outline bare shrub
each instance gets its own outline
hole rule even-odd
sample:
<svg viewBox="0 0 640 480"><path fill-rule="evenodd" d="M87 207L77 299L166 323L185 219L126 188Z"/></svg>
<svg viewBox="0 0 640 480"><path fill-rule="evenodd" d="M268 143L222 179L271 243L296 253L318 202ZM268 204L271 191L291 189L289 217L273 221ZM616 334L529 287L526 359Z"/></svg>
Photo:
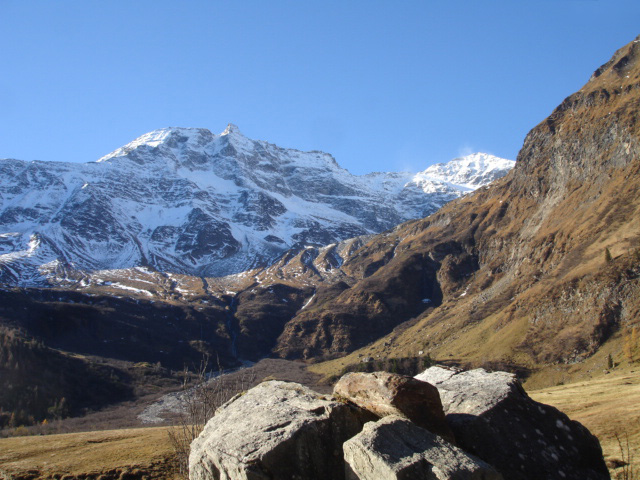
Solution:
<svg viewBox="0 0 640 480"><path fill-rule="evenodd" d="M246 390L255 384L255 375L250 369L243 369L234 373L225 373L218 363L217 371L209 370L209 359L205 356L196 372L191 372L184 368L182 390L180 401L182 406L181 413L177 415L173 425L168 431L169 439L175 453L178 472L183 478L188 478L188 461L191 443L202 431L207 422L215 413L218 408L237 394Z"/></svg>
<svg viewBox="0 0 640 480"><path fill-rule="evenodd" d="M617 470L615 480L638 480L640 477L640 472L636 470L635 463L630 445L628 433L624 435L624 441L616 432L615 437L617 441L620 452L621 458L616 464L612 466Z"/></svg>

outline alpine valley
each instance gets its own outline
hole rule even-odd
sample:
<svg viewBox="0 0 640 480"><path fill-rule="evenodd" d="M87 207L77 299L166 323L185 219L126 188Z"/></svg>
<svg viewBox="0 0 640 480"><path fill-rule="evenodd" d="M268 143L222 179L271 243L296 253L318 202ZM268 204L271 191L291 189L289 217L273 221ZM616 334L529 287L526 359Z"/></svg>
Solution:
<svg viewBox="0 0 640 480"><path fill-rule="evenodd" d="M10 160L0 160L0 320L3 331L3 362L13 386L0 395L0 406L6 412L25 411L40 419L52 404L65 397L68 413L76 414L89 405L98 406L132 394L126 371L134 363L147 362L176 370L199 363L204 354L226 367L271 355L286 324L308 305L356 281L339 267L374 235L407 220L424 217L448 203L507 174L515 162L479 153L432 166L420 173L375 173L357 177L340 167L330 155L320 152L301 152L246 138L231 124L219 135L197 128L168 128L150 132L95 162L81 164ZM403 319L375 330L382 335ZM109 363L109 368L88 368L97 361ZM86 391L103 392L87 396Z"/></svg>
<svg viewBox="0 0 640 480"><path fill-rule="evenodd" d="M640 310L640 36L623 48L527 135L515 164L480 153L432 167L418 174L380 173L357 177L344 170L326 153L288 150L244 137L232 124L220 136L201 129L170 128L151 132L96 162L79 165L7 160L0 162L2 244L0 306L0 368L11 377L11 388L0 392L0 406L7 411L28 411L37 419L45 417L54 400L64 396L69 414L137 395L131 387L136 365L159 365L144 375L197 363L204 353L228 366L272 356L311 363L310 370L327 376L393 359L435 360L452 365L496 367L519 373L532 388L555 385L618 366L631 368L640 358L637 332Z"/></svg>

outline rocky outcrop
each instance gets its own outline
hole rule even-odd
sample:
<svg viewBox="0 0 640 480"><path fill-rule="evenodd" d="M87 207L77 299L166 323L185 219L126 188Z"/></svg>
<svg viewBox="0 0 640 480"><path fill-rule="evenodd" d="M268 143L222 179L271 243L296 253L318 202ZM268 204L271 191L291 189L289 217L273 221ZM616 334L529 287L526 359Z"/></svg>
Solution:
<svg viewBox="0 0 640 480"><path fill-rule="evenodd" d="M344 392L332 400L298 384L275 381L266 382L231 400L219 409L192 445L189 466L190 480L265 480L286 479L409 480L418 478L444 480L515 480L568 479L603 480L609 478L598 442L587 430L555 409L530 400L512 375L502 372L493 373L477 370L463 373L441 368L431 368L419 376L436 384L437 392L431 385L420 387L421 381L408 382L407 377L382 372L343 378L335 392ZM403 388L430 392L422 396L425 410L434 410L434 396L441 392L446 418L459 443L455 446L439 435L412 422L390 399ZM407 404L411 413L420 409L419 395L413 394ZM346 402L344 393L366 409ZM366 384L371 385L371 395L366 399Z"/></svg>
<svg viewBox="0 0 640 480"><path fill-rule="evenodd" d="M361 430L367 414L344 404L330 400L299 384L276 381L270 381L261 384L225 404L207 424L201 435L192 444L189 464L190 480L233 479L339 479L344 478L344 464L342 452L342 444Z"/></svg>
<svg viewBox="0 0 640 480"><path fill-rule="evenodd" d="M408 480L412 479L439 480L502 480L502 476L490 465L468 454L436 435L399 416L390 415L377 422L367 423L362 432L344 444L344 449L348 480Z"/></svg>
<svg viewBox="0 0 640 480"><path fill-rule="evenodd" d="M522 388L514 375L504 372L488 372L482 369L463 372L432 366L415 378L431 383L438 388L447 420L454 433L459 446L494 466L507 478L515 480L562 479L566 480L605 479L609 477L598 440L584 427L555 408L533 401Z"/></svg>
<svg viewBox="0 0 640 480"><path fill-rule="evenodd" d="M372 373L348 373L339 380L334 387L334 395L373 413L379 417L384 417L391 415L405 417L418 426L444 438L450 442L454 442L454 436L446 422L438 389L426 382L417 380L411 377L382 372Z"/></svg>

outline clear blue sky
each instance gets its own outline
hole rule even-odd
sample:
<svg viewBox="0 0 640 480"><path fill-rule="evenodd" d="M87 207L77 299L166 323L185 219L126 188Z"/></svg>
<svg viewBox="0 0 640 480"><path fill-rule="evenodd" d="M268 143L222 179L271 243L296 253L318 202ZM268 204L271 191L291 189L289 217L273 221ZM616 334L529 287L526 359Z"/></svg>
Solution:
<svg viewBox="0 0 640 480"><path fill-rule="evenodd" d="M0 157L80 162L93 161L148 131L166 126L205 127L219 134L229 122L237 124L245 135L287 147L330 152L342 166L357 174L405 169L417 170L474 150L514 159L528 131L551 112L568 95L580 88L598 66L608 60L614 51L640 34L640 1L593 0L347 1L170 1L158 0L62 1L0 0Z"/></svg>

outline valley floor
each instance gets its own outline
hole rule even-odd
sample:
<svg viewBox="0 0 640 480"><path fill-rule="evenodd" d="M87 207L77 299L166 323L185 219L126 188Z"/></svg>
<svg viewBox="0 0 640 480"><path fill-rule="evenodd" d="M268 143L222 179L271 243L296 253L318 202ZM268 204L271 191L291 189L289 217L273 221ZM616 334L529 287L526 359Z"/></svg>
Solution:
<svg viewBox="0 0 640 480"><path fill-rule="evenodd" d="M110 480L122 478L137 480L173 479L178 477L174 475L171 446L169 442L166 426L155 428L141 428L39 436L29 436L0 439L0 479L22 480L31 479L74 478Z"/></svg>
<svg viewBox="0 0 640 480"><path fill-rule="evenodd" d="M166 427L157 427L42 436L17 437L0 439L0 479L32 480L57 478L114 479L120 478L143 479L177 479L173 471L172 454ZM556 407L584 425L600 439L606 460L610 466L613 479L620 470L613 468L614 464L630 453L637 473L640 471L640 368L614 372L586 381L528 392L533 399ZM622 443L622 453L616 434Z"/></svg>
<svg viewBox="0 0 640 480"><path fill-rule="evenodd" d="M611 466L630 455L636 474L633 479L640 477L640 368L636 368L619 372L613 371L609 374L586 381L552 387L528 392L534 400L554 406L568 415L571 419L579 421L598 437L614 480L618 471Z"/></svg>

